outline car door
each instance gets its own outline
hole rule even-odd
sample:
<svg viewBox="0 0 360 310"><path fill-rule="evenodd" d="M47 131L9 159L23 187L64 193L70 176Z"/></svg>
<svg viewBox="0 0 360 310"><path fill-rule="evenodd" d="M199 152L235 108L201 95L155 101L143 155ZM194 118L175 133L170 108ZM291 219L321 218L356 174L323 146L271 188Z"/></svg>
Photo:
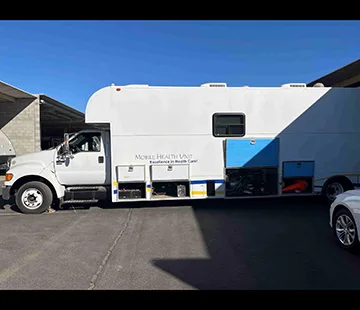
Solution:
<svg viewBox="0 0 360 310"><path fill-rule="evenodd" d="M106 178L105 152L104 147L103 138L100 132L83 132L80 133L70 140L69 145L72 155L64 161L55 161L55 167L56 175L59 182L64 185L101 185L105 184Z"/></svg>

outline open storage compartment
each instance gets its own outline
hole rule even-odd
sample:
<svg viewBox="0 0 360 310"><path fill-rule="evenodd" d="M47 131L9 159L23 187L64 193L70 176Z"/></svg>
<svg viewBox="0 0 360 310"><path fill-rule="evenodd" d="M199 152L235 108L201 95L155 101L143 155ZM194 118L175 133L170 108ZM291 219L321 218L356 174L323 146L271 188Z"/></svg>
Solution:
<svg viewBox="0 0 360 310"><path fill-rule="evenodd" d="M314 166L314 161L287 161L283 163L282 189L282 195L288 195L299 194L297 195L305 194L309 194L313 193L313 188Z"/></svg>
<svg viewBox="0 0 360 310"><path fill-rule="evenodd" d="M226 183L226 197L233 197L256 196L268 196L277 195L278 191L278 167L259 167L257 168L253 167L251 168L227 168L226 171L227 180Z"/></svg>
<svg viewBox="0 0 360 310"><path fill-rule="evenodd" d="M152 183L152 197L153 199L162 198L190 198L190 182L185 180L180 180L178 181L157 181Z"/></svg>
<svg viewBox="0 0 360 310"><path fill-rule="evenodd" d="M127 183L123 182L125 183L118 183L118 195L119 199L142 199L146 198L146 186L145 182L132 182Z"/></svg>

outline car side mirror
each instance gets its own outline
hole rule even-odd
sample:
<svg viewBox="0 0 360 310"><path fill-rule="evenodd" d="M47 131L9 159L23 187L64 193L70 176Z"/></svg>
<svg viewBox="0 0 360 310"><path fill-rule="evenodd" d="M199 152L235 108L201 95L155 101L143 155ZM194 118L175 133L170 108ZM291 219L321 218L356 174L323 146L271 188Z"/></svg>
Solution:
<svg viewBox="0 0 360 310"><path fill-rule="evenodd" d="M66 161L68 159L73 159L74 157L72 154L72 153L69 146L69 135L70 134L66 133L64 135L64 142L60 148L59 148L57 156L57 161L62 162Z"/></svg>

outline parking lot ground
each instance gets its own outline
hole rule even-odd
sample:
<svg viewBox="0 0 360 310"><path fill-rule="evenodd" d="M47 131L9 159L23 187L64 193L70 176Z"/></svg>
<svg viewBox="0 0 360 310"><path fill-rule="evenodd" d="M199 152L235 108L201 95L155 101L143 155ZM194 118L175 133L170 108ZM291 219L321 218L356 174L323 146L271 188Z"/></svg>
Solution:
<svg viewBox="0 0 360 310"><path fill-rule="evenodd" d="M30 215L21 214L13 206L6 204L0 210L0 289L140 289L144 290L169 289L360 289L360 257L342 250L335 242L328 224L328 206L312 198L260 199L262 200L201 201L167 202L160 205L150 204L125 205L105 204L83 209L79 208L60 210L52 214Z"/></svg>

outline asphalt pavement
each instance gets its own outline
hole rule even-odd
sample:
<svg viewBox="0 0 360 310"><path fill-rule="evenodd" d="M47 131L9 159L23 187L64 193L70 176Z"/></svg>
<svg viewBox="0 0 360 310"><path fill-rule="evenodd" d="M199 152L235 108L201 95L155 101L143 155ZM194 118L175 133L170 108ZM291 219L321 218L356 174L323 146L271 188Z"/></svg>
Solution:
<svg viewBox="0 0 360 310"><path fill-rule="evenodd" d="M121 205L112 204L62 210L51 214L23 215L11 204L0 205L0 289L73 289L77 290L116 289L122 290L135 289L145 290L232 289L360 289L360 256L349 253L338 247L334 240L328 224L328 207L314 199L305 198L287 199L212 201L190 201L157 204Z"/></svg>

